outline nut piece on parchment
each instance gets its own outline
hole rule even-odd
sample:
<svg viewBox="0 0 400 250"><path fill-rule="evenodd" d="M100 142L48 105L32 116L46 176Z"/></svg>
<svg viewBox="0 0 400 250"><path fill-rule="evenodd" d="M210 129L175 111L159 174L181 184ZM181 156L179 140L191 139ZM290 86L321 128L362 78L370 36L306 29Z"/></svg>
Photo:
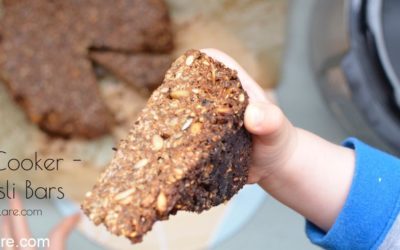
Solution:
<svg viewBox="0 0 400 250"><path fill-rule="evenodd" d="M166 219L180 210L201 212L228 200L247 182L248 166L251 148L251 137L242 124L244 113L249 98L243 89L235 71L226 67L221 63L196 50L189 50L175 61L167 72L163 84L154 92L125 139L121 141L113 160L82 204L83 212L96 224L103 223L111 233L127 237L134 243L141 242L144 234L148 232L156 221Z"/></svg>
<svg viewBox="0 0 400 250"><path fill-rule="evenodd" d="M170 52L172 48L172 35L167 7L163 0L117 0L113 1L73 0L58 0L16 1L8 0L3 2L4 12L0 20L0 79L5 82L14 98L23 108L32 122L38 124L40 128L52 134L68 137L73 136L92 138L108 133L113 123L113 119L100 94L89 56L89 50L106 50L110 53L150 53L156 56L138 56L141 66L132 70L133 74L141 78L134 84L154 86L161 82L169 63L162 54ZM115 55L105 64L109 65L121 61L117 55ZM149 72L153 70L158 71L154 75ZM122 75L127 70L123 68ZM133 64L139 63L135 59Z"/></svg>

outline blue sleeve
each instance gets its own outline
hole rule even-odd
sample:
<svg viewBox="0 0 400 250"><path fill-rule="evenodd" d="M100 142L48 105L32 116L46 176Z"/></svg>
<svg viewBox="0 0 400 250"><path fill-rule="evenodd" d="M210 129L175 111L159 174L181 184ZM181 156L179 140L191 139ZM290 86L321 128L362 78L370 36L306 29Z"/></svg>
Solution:
<svg viewBox="0 0 400 250"><path fill-rule="evenodd" d="M400 160L392 156L371 147L354 138L350 138L343 143L344 146L354 149L356 154L356 167L350 191L346 201L334 224L328 232L324 232L310 222L306 222L306 231L307 235L312 242L326 249L377 249L385 238L393 224L400 210Z"/></svg>

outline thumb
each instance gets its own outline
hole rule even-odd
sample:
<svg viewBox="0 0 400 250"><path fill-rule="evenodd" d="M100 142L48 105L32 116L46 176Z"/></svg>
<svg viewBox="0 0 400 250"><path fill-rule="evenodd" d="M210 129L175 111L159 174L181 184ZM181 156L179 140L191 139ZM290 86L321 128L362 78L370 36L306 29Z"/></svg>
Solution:
<svg viewBox="0 0 400 250"><path fill-rule="evenodd" d="M245 124L247 130L254 135L263 143L270 143L272 139L277 139L284 131L285 127L289 122L284 115L280 108L275 105L271 103L263 102L254 102L249 104L245 112L245 116L244 120Z"/></svg>
<svg viewBox="0 0 400 250"><path fill-rule="evenodd" d="M268 102L268 101L265 95L265 92L254 80L235 60L228 55L221 51L216 49L210 48L202 49L201 51L211 57L223 63L228 67L233 69L237 71L240 80L243 88L245 89L249 96L251 102L254 101L263 101Z"/></svg>
<svg viewBox="0 0 400 250"><path fill-rule="evenodd" d="M278 169L282 167L289 158L293 151L296 145L296 130L283 113L276 105L270 103L260 102L254 102L249 104L245 112L244 122L247 130L252 134L253 142L252 160L249 175L248 183L255 183L264 178L265 178Z"/></svg>

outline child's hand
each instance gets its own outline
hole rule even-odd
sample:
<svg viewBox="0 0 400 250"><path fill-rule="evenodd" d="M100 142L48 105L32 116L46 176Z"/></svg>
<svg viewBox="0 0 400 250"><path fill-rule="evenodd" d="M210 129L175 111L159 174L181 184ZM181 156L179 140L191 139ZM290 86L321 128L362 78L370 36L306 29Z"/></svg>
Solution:
<svg viewBox="0 0 400 250"><path fill-rule="evenodd" d="M331 227L345 202L351 184L355 166L355 158L353 150L333 144L311 133L293 126L278 107L266 99L265 93L253 79L231 58L220 51L213 49L204 49L202 51L236 70L243 86L251 99L245 113L245 127L253 136L253 150L248 183L257 183L270 194L286 205L297 211L322 229L327 231Z"/></svg>

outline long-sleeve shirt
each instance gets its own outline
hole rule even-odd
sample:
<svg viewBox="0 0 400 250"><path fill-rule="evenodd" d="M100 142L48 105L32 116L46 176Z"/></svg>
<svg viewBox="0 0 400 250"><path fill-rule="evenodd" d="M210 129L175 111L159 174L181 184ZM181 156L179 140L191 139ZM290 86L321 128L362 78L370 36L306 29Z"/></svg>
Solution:
<svg viewBox="0 0 400 250"><path fill-rule="evenodd" d="M312 242L326 249L344 249L348 250L365 249L377 249L381 250L392 249L400 249L400 159L371 147L354 138L350 138L344 142L344 146L354 149L356 156L356 166L354 176L348 196L344 205L334 224L328 232L325 232L307 220L306 231L307 235Z"/></svg>

